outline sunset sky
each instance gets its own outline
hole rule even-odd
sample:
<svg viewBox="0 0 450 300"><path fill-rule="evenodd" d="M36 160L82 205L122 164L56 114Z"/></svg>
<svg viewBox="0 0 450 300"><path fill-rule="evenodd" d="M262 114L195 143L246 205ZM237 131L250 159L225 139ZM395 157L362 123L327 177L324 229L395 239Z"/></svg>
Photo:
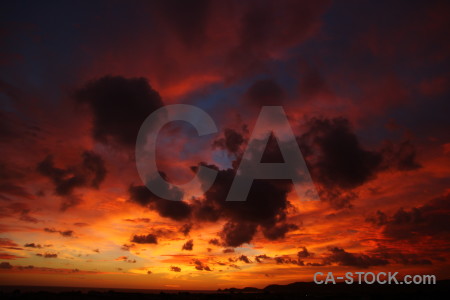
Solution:
<svg viewBox="0 0 450 300"><path fill-rule="evenodd" d="M201 290L312 281L315 272L398 271L402 274L434 274L439 279L450 279L450 4L445 1L166 1L2 1L0 9L0 285L27 285ZM224 201L262 106L283 106L321 201L300 201L289 180L255 180L246 203ZM145 187L137 172L134 155L137 133L144 119L159 107L180 103L194 105L206 111L217 125L218 133L200 137L189 123L171 122L160 131L157 146L158 167L172 183L184 183L194 176L199 163L219 170L215 184L207 191L199 191L179 202L160 199ZM279 149L272 138L262 160L279 163Z"/></svg>

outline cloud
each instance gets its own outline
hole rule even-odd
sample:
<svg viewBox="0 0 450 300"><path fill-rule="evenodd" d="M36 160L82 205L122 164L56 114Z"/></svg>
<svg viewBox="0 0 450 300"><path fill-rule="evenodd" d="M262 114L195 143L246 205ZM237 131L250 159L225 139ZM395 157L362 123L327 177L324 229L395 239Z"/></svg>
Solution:
<svg viewBox="0 0 450 300"><path fill-rule="evenodd" d="M97 189L105 177L107 172L102 158L96 153L89 151L84 151L81 155L82 160L79 164L68 167L64 169L55 167L53 156L49 155L42 161L38 164L37 169L39 173L48 178L51 179L55 187L55 193L60 196L63 196L63 202L61 206L61 210L65 210L80 203L80 199L73 194L74 190L78 188L88 187Z"/></svg>
<svg viewBox="0 0 450 300"><path fill-rule="evenodd" d="M176 266L171 266L170 269L170 271L177 272L181 272L181 268Z"/></svg>
<svg viewBox="0 0 450 300"><path fill-rule="evenodd" d="M369 222L374 224L378 226L381 226L387 224L388 220L388 216L386 214L379 210L377 210L377 212L373 215L366 218L366 222Z"/></svg>
<svg viewBox="0 0 450 300"><path fill-rule="evenodd" d="M239 260L246 263L247 264L248 264L252 263L250 259L245 255L242 255L238 257L238 261Z"/></svg>
<svg viewBox="0 0 450 300"><path fill-rule="evenodd" d="M227 150L229 153L234 154L238 153L241 147L245 141L243 134L240 133L234 129L230 128L225 128L223 132L223 137L214 140L212 145L213 149L217 148L225 150Z"/></svg>
<svg viewBox="0 0 450 300"><path fill-rule="evenodd" d="M155 2L156 8L158 11L158 17L163 17L175 34L186 47L201 46L206 40L206 31L208 23L208 13L211 7L211 1L207 0L202 0L191 3L180 2L178 1L170 0L168 1L159 1Z"/></svg>
<svg viewBox="0 0 450 300"><path fill-rule="evenodd" d="M298 258L306 258L311 256L311 254L307 249L306 247L302 247L302 250L297 253Z"/></svg>
<svg viewBox="0 0 450 300"><path fill-rule="evenodd" d="M0 248L15 250L22 250L22 248L18 247L20 246L11 240L12 239L6 238L0 238Z"/></svg>
<svg viewBox="0 0 450 300"><path fill-rule="evenodd" d="M162 199L153 194L146 186L130 186L129 191L130 197L130 201L134 202L142 206L147 207L150 209L158 212L160 216L170 218L177 221L185 220L190 216L191 212L191 207L186 202L182 201L174 201L170 200Z"/></svg>
<svg viewBox="0 0 450 300"><path fill-rule="evenodd" d="M100 274L103 272L92 271L88 271L76 269L55 268L43 267L36 267L32 265L22 266L13 266L8 263L0 263L0 269L8 269L13 270L11 269L17 270L31 274L56 274L60 275L67 274L73 274L75 273L79 275L85 275Z"/></svg>
<svg viewBox="0 0 450 300"><path fill-rule="evenodd" d="M193 224L187 223L189 224L184 224L179 230L184 236L188 236L192 228Z"/></svg>
<svg viewBox="0 0 450 300"><path fill-rule="evenodd" d="M405 140L397 144L395 144L389 141L386 141L381 151L381 155L383 156L383 167L386 169L391 168L402 171L408 171L418 169L422 166L416 161L416 151L415 147L410 140Z"/></svg>
<svg viewBox="0 0 450 300"><path fill-rule="evenodd" d="M227 220L227 222L223 227L220 235L225 245L235 247L250 242L257 231L258 226L260 226L265 237L272 239L282 238L287 231L294 226L277 225L278 222L282 222L286 215L286 211L289 206L287 195L292 187L291 182L272 180L255 180L246 201L244 202L229 202L225 201L235 173L232 169L219 171L217 178L214 184L205 194L205 199L200 208L205 207L212 207L216 210L219 217Z"/></svg>
<svg viewBox="0 0 450 300"><path fill-rule="evenodd" d="M131 248L135 247L135 244L124 244L121 246L121 250L126 251L130 251Z"/></svg>
<svg viewBox="0 0 450 300"><path fill-rule="evenodd" d="M282 105L282 102L285 97L285 94L282 88L272 79L265 79L263 80L259 80L253 83L250 87L246 93L244 97L244 101L254 106L260 107L263 106L277 106Z"/></svg>
<svg viewBox="0 0 450 300"><path fill-rule="evenodd" d="M152 234L147 234L149 235L134 235L132 239L131 238L131 242L141 244L158 244L156 235Z"/></svg>
<svg viewBox="0 0 450 300"><path fill-rule="evenodd" d="M289 224L285 223L283 224L275 225L275 226L267 228L263 228L263 233L266 238L270 240L276 240L284 238L287 233L287 232L298 229L298 226L294 224Z"/></svg>
<svg viewBox="0 0 450 300"><path fill-rule="evenodd" d="M313 179L317 180L329 187L337 186L344 189L350 189L361 185L375 176L376 170L382 159L378 153L363 149L357 136L352 132L349 121L345 118L323 119L313 118L308 122L306 131L299 138L299 143L301 147L303 155L308 156L314 155L317 159L315 163L310 162Z"/></svg>
<svg viewBox="0 0 450 300"><path fill-rule="evenodd" d="M212 245L219 246L221 245L219 239L215 238L211 239L207 242Z"/></svg>
<svg viewBox="0 0 450 300"><path fill-rule="evenodd" d="M41 248L43 247L39 244L33 243L27 243L23 246L25 247L34 248Z"/></svg>
<svg viewBox="0 0 450 300"><path fill-rule="evenodd" d="M21 221L27 222L30 223L37 223L40 221L39 220L32 216L30 214L31 209L29 208L28 204L21 202L14 202L4 208L4 212L2 213L6 213L8 215L14 215Z"/></svg>
<svg viewBox="0 0 450 300"><path fill-rule="evenodd" d="M256 232L257 228L257 224L242 222L238 223L234 222L227 222L222 229L221 234L222 239L227 246L237 247L244 243L249 243L252 239Z"/></svg>
<svg viewBox="0 0 450 300"><path fill-rule="evenodd" d="M148 115L163 105L159 95L149 84L145 78L127 78L119 76L107 76L88 82L85 86L77 91L76 98L80 103L86 103L91 110L93 118L93 123L92 134L94 139L102 143L111 144L134 148L138 131L141 125Z"/></svg>
<svg viewBox="0 0 450 300"><path fill-rule="evenodd" d="M288 232L298 229L298 225L286 222L287 211L290 206L287 196L293 188L290 180L254 180L246 202L235 202L225 201L235 176L237 166L242 154L241 149L246 140L245 125L242 130L226 128L222 137L213 142L212 147L223 149L236 156L231 169L219 170L217 166L202 164L219 171L214 184L201 197L194 199L189 203L164 200L157 197L144 186L131 186L129 190L131 200L158 212L162 216L177 220L189 219L201 222L215 222L219 220L226 221L219 235L222 241L220 245L235 247L251 242L255 234L260 230L266 239L277 240L284 238ZM358 197L354 189L375 178L379 172L389 169L393 169L401 171L413 169L419 165L415 162L415 150L410 142L397 144L386 143L380 151L366 150L352 130L350 122L344 118L325 119L313 118L306 123L304 133L297 140L306 159L314 181L318 184L318 188L321 199L328 201L336 208L351 207L351 202ZM262 158L263 163L279 162L283 161L276 139L272 135ZM198 167L192 167L192 172L196 171Z"/></svg>
<svg viewBox="0 0 450 300"><path fill-rule="evenodd" d="M138 223L149 223L151 220L148 218L138 218L134 219L125 219L123 220L127 222Z"/></svg>
<svg viewBox="0 0 450 300"><path fill-rule="evenodd" d="M273 258L277 265L278 264L290 264L299 265L299 261L291 258L292 257L286 256L278 256ZM300 262L300 265L303 265L303 262Z"/></svg>
<svg viewBox="0 0 450 300"><path fill-rule="evenodd" d="M332 96L332 93L326 82L323 77L318 70L306 64L303 69L302 75L299 80L300 84L299 85L299 92L301 97L307 101L314 100L315 97L321 95Z"/></svg>
<svg viewBox="0 0 450 300"><path fill-rule="evenodd" d="M446 195L434 198L423 205L418 207L413 207L408 210L401 208L396 211L390 218L381 212L377 213L378 216L382 216L381 221L376 219L374 223L379 226L383 226L383 234L389 238L412 241L422 237L430 237L446 239L449 235L450 231L450 226L448 221L450 208L450 194L446 194ZM369 217L368 222L373 220Z"/></svg>
<svg viewBox="0 0 450 300"><path fill-rule="evenodd" d="M0 265L0 269L11 269L14 267L8 262L1 262Z"/></svg>
<svg viewBox="0 0 450 300"><path fill-rule="evenodd" d="M195 265L195 269L199 270L212 271L209 266L203 263L199 260L197 259L193 259L194 265Z"/></svg>
<svg viewBox="0 0 450 300"><path fill-rule="evenodd" d="M319 17L328 5L328 1L316 1L312 3L300 1L285 1L277 3L267 2L249 3L243 7L237 34L239 43L238 45L231 49L228 59L228 65L233 68L233 74L229 77L240 77L264 70L266 61L270 59L273 53L290 47L303 41L319 28ZM279 18L280 14L284 17Z"/></svg>
<svg viewBox="0 0 450 300"><path fill-rule="evenodd" d="M39 253L35 255L37 256L47 258L56 258L59 256L55 253L45 253L43 254Z"/></svg>
<svg viewBox="0 0 450 300"><path fill-rule="evenodd" d="M81 222L77 222L72 224L75 226L80 227L86 227L90 225L87 223Z"/></svg>
<svg viewBox="0 0 450 300"><path fill-rule="evenodd" d="M390 263L385 259L367 255L363 254L357 254L346 252L343 248L333 247L328 250L331 252L324 260L324 263L327 264L333 263L337 263L342 266L349 266L363 268L367 268L371 266L384 266Z"/></svg>
<svg viewBox="0 0 450 300"><path fill-rule="evenodd" d="M64 237L72 237L74 233L75 232L71 230L67 230L63 231L52 228L44 228L44 231L50 233L58 233Z"/></svg>
<svg viewBox="0 0 450 300"><path fill-rule="evenodd" d="M336 208L351 207L351 201L358 197L352 190L375 178L379 172L391 169L401 171L413 170L421 167L416 161L415 148L410 141L404 141L397 145L387 140L379 151L365 149L361 144L358 137L352 130L350 122L346 118L338 117L333 119L319 118L313 118L308 121L303 132L297 139L308 166L311 176L317 187L321 199L329 202Z"/></svg>
<svg viewBox="0 0 450 300"><path fill-rule="evenodd" d="M288 180L254 180L246 202L233 202L225 200L236 173L235 169L219 170L215 165L205 165L218 171L217 177L212 187L207 190L204 195L189 202L164 200L156 196L144 186L131 186L129 190L131 201L156 211L162 216L179 221L187 219L203 223L221 220L226 221L219 235L222 240L221 245L236 247L244 243L250 243L259 228L267 239L276 240L284 238L288 232L299 228L295 224L285 223L287 210L290 206L287 196L292 189L292 182ZM223 139L216 140L212 147L225 147L229 152L237 152L244 139L242 135L234 130L225 130ZM279 152L274 137L263 156L264 162L273 162L279 158ZM192 167L192 172L196 171L198 167ZM236 162L241 158L237 157Z"/></svg>
<svg viewBox="0 0 450 300"><path fill-rule="evenodd" d="M235 252L234 248L224 248L222 252L226 254L227 253L234 253Z"/></svg>
<svg viewBox="0 0 450 300"><path fill-rule="evenodd" d="M11 260L20 259L18 258L23 258L25 257L14 255L15 254L11 254L3 252L4 253L0 253L0 259Z"/></svg>
<svg viewBox="0 0 450 300"><path fill-rule="evenodd" d="M10 196L31 199L34 197L27 190L26 188L18 184L16 181L23 181L25 176L19 172L18 172L12 167L3 162L0 162L0 199L10 200ZM1 120L0 123L0 141L1 139L1 133L2 129L1 128ZM0 113L0 117L3 118L1 111Z"/></svg>
<svg viewBox="0 0 450 300"><path fill-rule="evenodd" d="M267 259L271 259L272 258L268 256L265 254L261 254L263 255L259 255L255 256L255 258L256 262L260 263Z"/></svg>
<svg viewBox="0 0 450 300"><path fill-rule="evenodd" d="M193 249L194 244L192 239L190 240L188 240L184 245L183 243L182 250L192 251Z"/></svg>
<svg viewBox="0 0 450 300"><path fill-rule="evenodd" d="M121 256L115 259L117 261L121 261L129 263L135 263L137 262L136 259L128 259L128 257L126 256Z"/></svg>
<svg viewBox="0 0 450 300"><path fill-rule="evenodd" d="M378 247L370 251L381 258L390 260L396 263L406 265L432 265L431 259L438 261L442 261L444 258L437 256L431 258L429 257L423 258L426 254L408 253L404 253L400 250L386 247L387 246L378 246Z"/></svg>

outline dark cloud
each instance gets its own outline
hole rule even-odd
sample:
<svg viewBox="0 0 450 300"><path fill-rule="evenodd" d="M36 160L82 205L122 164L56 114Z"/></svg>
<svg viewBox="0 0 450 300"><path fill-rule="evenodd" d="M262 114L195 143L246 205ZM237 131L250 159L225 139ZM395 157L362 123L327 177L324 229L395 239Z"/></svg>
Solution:
<svg viewBox="0 0 450 300"><path fill-rule="evenodd" d="M2 248L14 250L22 250L22 248L20 248L18 244L15 243L15 242L8 238L0 238L0 248Z"/></svg>
<svg viewBox="0 0 450 300"><path fill-rule="evenodd" d="M134 147L136 142L137 133L141 125L148 115L163 105L159 95L149 84L145 78L126 78L119 76L106 76L99 79L90 81L81 89L76 94L76 99L80 102L88 104L93 114L93 125L92 132L94 139L103 143L116 144L128 147Z"/></svg>
<svg viewBox="0 0 450 300"><path fill-rule="evenodd" d="M227 220L220 234L225 246L229 246L236 247L244 243L249 243L257 231L258 227L261 227L264 235L273 239L281 238L286 231L293 226L285 226L279 225L283 228L278 228L276 225L285 219L287 209L290 205L287 199L287 195L292 188L292 182L284 180L254 180L252 187L245 202L239 202L225 201L236 171L232 169L219 170L216 180L210 189L206 191L202 201L193 204L194 214L199 221L215 221L219 219L223 219ZM200 212L206 210L209 212L204 219L202 218L205 214ZM275 227L276 229L272 231L269 229ZM210 218L214 215L214 219Z"/></svg>
<svg viewBox="0 0 450 300"><path fill-rule="evenodd" d="M387 224L388 220L388 216L384 213L383 212L378 210L375 214L375 215L367 217L366 220L366 221L374 224L378 226L381 226Z"/></svg>
<svg viewBox="0 0 450 300"><path fill-rule="evenodd" d="M263 106L275 106L282 105L282 101L285 96L284 92L280 86L272 79L266 79L262 80L259 80L252 84L246 93L244 97L245 101L250 104L258 107Z"/></svg>
<svg viewBox="0 0 450 300"><path fill-rule="evenodd" d="M14 260L19 258L23 258L25 257L18 256L16 255L3 252L1 253L0 254L0 259L3 260Z"/></svg>
<svg viewBox="0 0 450 300"><path fill-rule="evenodd" d="M47 258L56 258L59 256L55 253L45 253L43 254L39 253L35 255L37 256Z"/></svg>
<svg viewBox="0 0 450 300"><path fill-rule="evenodd" d="M330 253L324 260L324 264L337 263L343 266L349 266L363 268L367 268L371 266L383 266L389 264L389 261L385 259L364 254L357 254L346 252L343 248L334 247L329 249Z"/></svg>
<svg viewBox="0 0 450 300"><path fill-rule="evenodd" d="M286 256L277 256L279 257L274 257L274 262L275 260L276 264L291 264L298 265L299 263L299 261L291 258L292 257Z"/></svg>
<svg viewBox="0 0 450 300"><path fill-rule="evenodd" d="M306 258L311 256L311 254L307 249L306 247L302 247L302 250L297 253L298 258Z"/></svg>
<svg viewBox="0 0 450 300"><path fill-rule="evenodd" d="M205 42L209 7L210 7L211 0L201 0L190 3L187 3L183 1L170 0L168 1L158 1L155 3L157 8L154 10L158 12L155 16L165 18L165 20L174 31L177 36L183 43L187 47L200 46Z"/></svg>
<svg viewBox="0 0 450 300"><path fill-rule="evenodd" d="M134 202L150 209L158 212L160 216L170 218L177 221L185 220L190 216L191 212L191 207L186 202L182 201L174 201L170 200L162 199L153 194L146 186L130 186L129 191L130 196L130 200Z"/></svg>
<svg viewBox="0 0 450 300"><path fill-rule="evenodd" d="M12 140L18 137L20 133L16 130L14 125L15 121L13 117L12 117L8 114L6 112L0 111L0 142L7 142ZM0 86L2 85L0 82Z"/></svg>
<svg viewBox="0 0 450 300"><path fill-rule="evenodd" d="M124 244L121 246L121 250L128 251L136 245L134 244Z"/></svg>
<svg viewBox="0 0 450 300"><path fill-rule="evenodd" d="M215 165L204 165L218 171L217 177L212 187L205 192L203 197L193 199L189 202L164 200L156 196L144 186L131 186L129 190L131 201L156 211L162 216L179 221L188 219L199 222L215 222L219 220L227 221L219 234L222 240L219 245L237 247L244 243L250 243L259 228L266 238L273 240L284 238L287 232L294 230L297 226L285 222L287 210L290 206L287 196L292 188L292 182L288 180L254 180L246 202L237 202L225 201L236 171L235 169L219 170ZM237 152L244 139L241 133L230 129L225 131L223 140L216 141L216 146L222 147L231 152ZM277 151L271 148L277 148L276 142L271 144L263 156L264 160L270 162L278 158ZM192 171L196 173L197 167L192 167ZM160 174L165 178L165 174Z"/></svg>
<svg viewBox="0 0 450 300"><path fill-rule="evenodd" d="M219 246L221 245L219 239L215 238L213 239L211 239L207 242L212 245Z"/></svg>
<svg viewBox="0 0 450 300"><path fill-rule="evenodd" d="M425 205L418 207L414 207L408 210L401 208L394 214L390 217L385 218L384 222L377 224L384 227L383 232L387 237L404 240L414 240L421 237L430 237L446 239L448 238L450 231L450 226L448 219L450 216L450 194L435 198L429 201Z"/></svg>
<svg viewBox="0 0 450 300"><path fill-rule="evenodd" d="M330 202L335 208L351 207L351 201L358 196L352 190L375 178L380 171L391 169L402 171L415 169L420 166L415 159L415 147L408 141L396 145L387 141L380 151L365 150L357 136L352 130L350 122L346 118L338 117L339 118L327 119L313 118L307 122L302 135L297 138L299 145L307 163L311 176L317 187L321 199Z"/></svg>
<svg viewBox="0 0 450 300"><path fill-rule="evenodd" d="M266 238L273 240L284 238L286 233L297 228L295 224L287 224L285 221L287 210L290 206L287 196L292 189L292 182L289 180L254 180L246 201L242 202L225 201L232 183L235 177L237 167L242 153L231 146L227 146L227 138L223 143L224 147L232 151L238 152L232 169L218 170L217 166L209 165L205 165L218 171L215 182L204 194L203 198L193 202L192 207L193 211L193 215L199 222L214 222L220 219L227 220L219 234L222 240L221 244L225 246L237 247L252 240L257 231L260 230ZM275 138L271 138L262 159L263 162L278 162L281 155ZM235 145L230 139L229 144Z"/></svg>
<svg viewBox="0 0 450 300"><path fill-rule="evenodd" d="M273 51L292 46L304 40L314 31L318 28L319 17L327 6L327 1L303 2L305 1L284 1L276 3L261 1L249 3L242 8L243 13L240 19L239 30L238 34L239 40L239 44L229 52L228 65L232 67L234 72L229 77L239 77L251 74L258 71L263 71L265 67L264 62L270 58Z"/></svg>
<svg viewBox="0 0 450 300"><path fill-rule="evenodd" d="M170 269L170 271L177 272L181 272L181 268L176 266L171 266Z"/></svg>
<svg viewBox="0 0 450 300"><path fill-rule="evenodd" d="M243 134L231 128L225 128L223 132L223 137L220 138L213 141L213 148L217 148L226 150L230 153L234 154L238 153L241 148L241 147L245 141Z"/></svg>
<svg viewBox="0 0 450 300"><path fill-rule="evenodd" d="M416 151L415 147L410 140L406 140L397 144L387 141L381 151L383 158L383 166L385 169L392 168L402 171L406 171L413 170L420 168L421 166L416 160Z"/></svg>
<svg viewBox="0 0 450 300"><path fill-rule="evenodd" d="M124 221L135 223L149 223L151 220L148 218L137 218L135 219L124 219Z"/></svg>
<svg viewBox="0 0 450 300"><path fill-rule="evenodd" d="M141 244L158 244L156 235L152 234L147 234L149 235L134 235L132 239L131 238L131 242Z"/></svg>
<svg viewBox="0 0 450 300"><path fill-rule="evenodd" d="M41 248L43 247L39 244L33 243L27 243L23 246L25 247L34 248Z"/></svg>
<svg viewBox="0 0 450 300"><path fill-rule="evenodd" d="M2 207L3 212L1 213L0 214L5 214L9 216L13 215L15 216L20 220L26 222L33 223L37 223L40 221L39 220L32 216L30 214L31 209L29 208L28 204L21 202L15 202L10 204L3 208Z"/></svg>
<svg viewBox="0 0 450 300"><path fill-rule="evenodd" d="M227 222L222 229L221 234L222 239L227 246L237 247L244 243L250 243L250 242L255 234L257 229L257 225L253 223L242 222L236 223L238 222Z"/></svg>
<svg viewBox="0 0 450 300"><path fill-rule="evenodd" d="M32 265L27 265L29 266L18 266L16 267L20 270L28 270L36 268Z"/></svg>
<svg viewBox="0 0 450 300"><path fill-rule="evenodd" d="M226 253L234 253L235 252L234 248L226 248L221 252Z"/></svg>
<svg viewBox="0 0 450 300"><path fill-rule="evenodd" d="M8 262L1 262L0 265L0 269L11 269L14 267Z"/></svg>
<svg viewBox="0 0 450 300"><path fill-rule="evenodd" d="M283 224L275 225L271 227L263 227L262 231L265 237L270 240L276 240L284 238L287 232L298 229L298 226L294 224L288 224Z"/></svg>
<svg viewBox="0 0 450 300"><path fill-rule="evenodd" d="M14 196L28 199L32 199L34 197L25 188L17 183L24 179L24 175L20 172L16 171L17 168L13 168L12 166L5 164L7 163L0 162L0 199L10 200L10 196Z"/></svg>
<svg viewBox="0 0 450 300"><path fill-rule="evenodd" d="M194 244L192 239L190 240L188 240L184 245L183 243L182 250L192 251L193 249Z"/></svg>
<svg viewBox="0 0 450 300"><path fill-rule="evenodd" d="M255 256L255 260L259 263L260 263L267 259L271 259L272 258L268 256L265 254L261 254L263 255L259 255Z"/></svg>
<svg viewBox="0 0 450 300"><path fill-rule="evenodd" d="M190 224L184 224L179 230L184 236L188 236L191 230L193 225L189 223Z"/></svg>
<svg viewBox="0 0 450 300"><path fill-rule="evenodd" d="M89 224L81 222L77 222L72 224L75 226L80 227L84 227L89 226Z"/></svg>
<svg viewBox="0 0 450 300"><path fill-rule="evenodd" d="M128 259L128 257L126 256L121 256L115 259L117 261L121 261L129 263L135 263L137 262L136 259Z"/></svg>
<svg viewBox="0 0 450 300"><path fill-rule="evenodd" d="M245 255L242 255L238 257L238 261L239 260L248 264L252 263L250 259Z"/></svg>
<svg viewBox="0 0 450 300"><path fill-rule="evenodd" d="M158 212L162 216L171 218L178 221L188 219L203 222L215 222L219 220L226 221L219 235L221 239L220 245L235 247L251 242L255 234L259 231L269 240L275 240L284 238L288 232L299 228L296 224L291 224L286 222L287 211L290 206L287 196L292 189L292 182L288 180L254 180L246 201L242 202L225 201L232 183L235 177L236 169L242 153L240 149L245 141L244 134L232 129L225 129L223 137L214 142L213 147L219 147L237 155L232 169L219 170L216 166L203 164L218 171L214 184L205 192L203 197L194 199L189 203L178 201L163 200L157 197L144 186L131 186L129 191L131 200ZM343 118L333 119L313 119L308 122L304 134L298 137L298 141L310 169L313 180L317 181L320 196L338 208L351 207L351 201L358 196L353 190L376 177L377 173L384 170L385 152L370 151L363 148L358 138L351 129L349 121ZM262 157L262 163L283 162L281 152L274 136L272 135ZM390 161L395 157L404 157L401 155L389 155ZM196 171L198 167L192 167L192 172Z"/></svg>
<svg viewBox="0 0 450 300"><path fill-rule="evenodd" d="M58 233L63 236L66 237L72 237L74 233L74 231L70 230L60 231L62 230L57 230L53 228L44 228L45 233L46 232L53 233Z"/></svg>
<svg viewBox="0 0 450 300"><path fill-rule="evenodd" d="M438 260L436 261L441 261L441 257L432 257L432 258L427 257L425 258L420 256L428 255L424 253L420 254L414 253L404 253L397 249L390 248L383 246L378 246L378 247L370 251L381 258L390 260L396 263L406 265L431 265L432 263L431 259Z"/></svg>
<svg viewBox="0 0 450 300"><path fill-rule="evenodd" d="M314 179L324 184L328 187L339 187L345 189L350 189L361 185L375 176L376 171L382 160L382 156L377 153L363 149L358 138L351 130L350 122L346 118L324 119L320 119L314 118L308 122L306 131L298 138L303 154L308 157L314 155L314 163L312 163L313 159L309 159L311 167L310 170Z"/></svg>
<svg viewBox="0 0 450 300"><path fill-rule="evenodd" d="M300 82L299 87L300 96L304 99L308 100L322 93L327 93L327 94L331 93L331 92L326 82L318 70L310 66L306 66L302 72L299 82Z"/></svg>
<svg viewBox="0 0 450 300"><path fill-rule="evenodd" d="M209 266L203 263L199 260L198 259L194 259L193 261L196 269L199 270L212 271Z"/></svg>
<svg viewBox="0 0 450 300"><path fill-rule="evenodd" d="M65 210L80 203L81 200L76 196L72 194L76 188L88 187L97 189L106 176L106 170L103 159L96 153L89 151L84 151L81 155L82 160L81 163L65 168L59 168L55 166L53 156L49 155L42 161L38 164L37 169L39 173L51 179L55 187L55 193L60 196L64 196L61 209Z"/></svg>

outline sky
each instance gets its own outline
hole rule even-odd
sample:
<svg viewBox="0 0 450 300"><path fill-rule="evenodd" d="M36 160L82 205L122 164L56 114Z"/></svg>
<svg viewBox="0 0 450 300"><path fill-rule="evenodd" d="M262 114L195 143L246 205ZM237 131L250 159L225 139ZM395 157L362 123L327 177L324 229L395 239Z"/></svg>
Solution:
<svg viewBox="0 0 450 300"><path fill-rule="evenodd" d="M0 281L2 285L27 285L200 290L312 281L315 272L397 272L404 274L434 274L439 279L450 279L450 129L449 106L450 6L444 1L93 1L2 1L0 12ZM320 201L300 201L290 180L255 179L246 202L225 201L262 106L282 106L310 173ZM190 123L176 121L165 125L158 134L156 154L158 169L170 183L188 182L201 164L219 172L211 189L186 192L182 202L161 199L146 188L138 174L135 162L135 141L142 122L154 111L170 104L191 104L206 111L217 125L218 133L199 137ZM276 140L271 138L263 155L263 162L283 162Z"/></svg>

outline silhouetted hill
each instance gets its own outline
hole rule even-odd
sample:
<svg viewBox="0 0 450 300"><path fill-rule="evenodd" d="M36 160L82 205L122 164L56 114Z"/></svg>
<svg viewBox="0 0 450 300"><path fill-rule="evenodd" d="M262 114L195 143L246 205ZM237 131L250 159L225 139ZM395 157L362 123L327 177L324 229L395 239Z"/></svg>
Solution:
<svg viewBox="0 0 450 300"><path fill-rule="evenodd" d="M447 299L450 291L450 280L443 280L434 285L378 285L356 284L348 285L344 283L321 285L310 282L297 282L285 285L272 284L262 289L247 287L242 289L232 288L215 291L159 291L153 290L131 291L117 289L113 290L78 288L27 287L10 287L0 286L0 299L43 299L47 300L60 299L143 299L206 299L228 300L237 299L256 299L260 300L271 299L275 300L292 299L404 299Z"/></svg>
<svg viewBox="0 0 450 300"><path fill-rule="evenodd" d="M402 298L417 299L442 298L443 295L449 295L450 289L450 280L437 281L436 285L406 285L358 284L350 284L340 283L324 285L325 284L317 284L313 282L297 282L284 285L273 284L269 285L262 289L247 287L243 289L232 288L221 291L235 294L238 293L257 293L269 295L295 295L297 299L305 297L316 297L322 299L332 299L337 298L350 299L364 297L374 298L382 297L385 299L397 299Z"/></svg>

